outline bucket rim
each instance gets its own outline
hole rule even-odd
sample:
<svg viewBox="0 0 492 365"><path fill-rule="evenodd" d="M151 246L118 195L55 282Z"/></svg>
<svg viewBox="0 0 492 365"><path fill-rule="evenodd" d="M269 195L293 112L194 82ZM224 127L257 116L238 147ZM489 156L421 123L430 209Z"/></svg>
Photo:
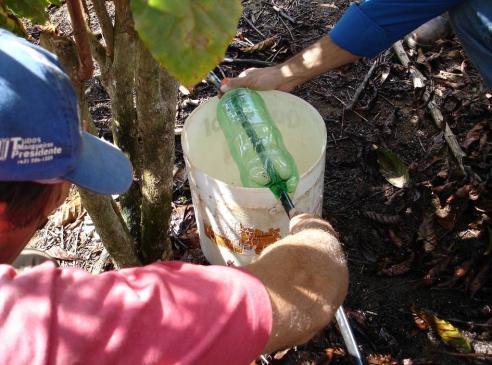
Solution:
<svg viewBox="0 0 492 365"><path fill-rule="evenodd" d="M235 190L239 191L246 191L250 192L255 190L266 191L271 191L267 188L242 187L244 186L233 185L211 175L199 168L188 158L189 154L188 144L184 142L187 140L187 131L189 123L188 121L204 107L208 103L214 100L218 100L218 96L215 96L202 103L189 114L184 123L180 139L183 152L183 156L190 169L196 170L210 178ZM274 93L294 98L303 103L309 108L313 110L321 122L320 125L323 132L323 139L319 156L313 164L301 175L299 175L299 181L304 177L308 176L318 166L321 161L325 158L323 152L326 154L327 138L327 134L326 125L323 118L317 109L312 105L303 99L290 93L277 90L270 90L266 91L257 91L261 94L266 93ZM294 194L296 196L297 189Z"/></svg>

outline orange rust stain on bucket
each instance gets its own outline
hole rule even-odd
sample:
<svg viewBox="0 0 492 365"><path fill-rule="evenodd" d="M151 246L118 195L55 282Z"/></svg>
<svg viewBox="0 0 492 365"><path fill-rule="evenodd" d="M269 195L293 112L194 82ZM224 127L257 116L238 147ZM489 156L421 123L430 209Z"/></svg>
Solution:
<svg viewBox="0 0 492 365"><path fill-rule="evenodd" d="M243 249L234 245L233 244L229 239L213 231L212 227L206 224L204 225L205 231L205 235L210 239L215 242L218 246L222 246L227 248L231 251L235 253L241 254L243 253Z"/></svg>
<svg viewBox="0 0 492 365"><path fill-rule="evenodd" d="M240 240L242 244L250 246L255 248L255 251L258 255L263 249L279 240L281 238L280 233L280 229L276 229L270 228L267 232L253 228L246 228L241 225L240 236Z"/></svg>
<svg viewBox="0 0 492 365"><path fill-rule="evenodd" d="M244 253L245 249L250 250L254 248L256 254L260 254L263 249L279 240L281 238L280 233L280 229L276 229L270 228L267 232L253 228L240 227L240 240L239 245L234 244L228 238L214 232L210 225L205 224L204 227L206 236L220 246L228 248L232 252L240 254Z"/></svg>

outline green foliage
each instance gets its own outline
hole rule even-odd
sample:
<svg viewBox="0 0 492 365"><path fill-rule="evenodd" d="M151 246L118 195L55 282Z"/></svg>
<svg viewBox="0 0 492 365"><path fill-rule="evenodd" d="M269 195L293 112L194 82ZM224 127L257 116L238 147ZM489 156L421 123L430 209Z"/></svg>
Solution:
<svg viewBox="0 0 492 365"><path fill-rule="evenodd" d="M221 62L228 45L235 33L242 9L240 0L131 0L136 29L140 36L155 58L168 70L170 74L184 85L189 87L193 86L204 78L208 72Z"/></svg>
<svg viewBox="0 0 492 365"><path fill-rule="evenodd" d="M381 147L375 147L378 161L380 168L381 173L389 183L396 187L401 188L408 186L410 180L408 168L404 162L392 151L388 149Z"/></svg>
<svg viewBox="0 0 492 365"><path fill-rule="evenodd" d="M4 28L9 30L21 36L25 36L25 30L22 24L19 19L10 12L5 5L2 0L0 0L0 28Z"/></svg>
<svg viewBox="0 0 492 365"><path fill-rule="evenodd" d="M26 18L32 20L33 22L42 24L48 20L48 16L45 10L49 4L60 4L61 0L4 0L5 4L10 11L14 14L19 17Z"/></svg>

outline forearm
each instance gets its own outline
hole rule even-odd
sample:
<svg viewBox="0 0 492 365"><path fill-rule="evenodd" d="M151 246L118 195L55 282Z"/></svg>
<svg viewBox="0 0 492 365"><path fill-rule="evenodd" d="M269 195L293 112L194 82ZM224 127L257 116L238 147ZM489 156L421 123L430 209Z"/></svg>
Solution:
<svg viewBox="0 0 492 365"><path fill-rule="evenodd" d="M359 58L359 57L341 48L328 36L325 36L307 48L303 50L285 62L277 66L280 72L288 83L299 85L315 77L345 64L353 62Z"/></svg>
<svg viewBox="0 0 492 365"><path fill-rule="evenodd" d="M272 307L273 318L271 335L265 351L267 353L287 347L304 343L310 339L330 322L346 295L348 286L348 272L340 243L334 235L318 229L307 229L287 237L263 251L259 259L245 268L252 273L263 282L270 296Z"/></svg>

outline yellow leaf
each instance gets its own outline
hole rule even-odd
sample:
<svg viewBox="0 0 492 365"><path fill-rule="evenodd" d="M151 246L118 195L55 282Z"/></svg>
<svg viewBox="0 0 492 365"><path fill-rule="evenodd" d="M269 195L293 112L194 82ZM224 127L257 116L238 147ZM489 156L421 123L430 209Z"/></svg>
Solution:
<svg viewBox="0 0 492 365"><path fill-rule="evenodd" d="M443 341L448 345L453 347L458 351L467 353L472 352L472 347L469 340L465 337L461 331L450 323L444 320L443 320L432 314L424 312L418 313L427 321L438 334Z"/></svg>

